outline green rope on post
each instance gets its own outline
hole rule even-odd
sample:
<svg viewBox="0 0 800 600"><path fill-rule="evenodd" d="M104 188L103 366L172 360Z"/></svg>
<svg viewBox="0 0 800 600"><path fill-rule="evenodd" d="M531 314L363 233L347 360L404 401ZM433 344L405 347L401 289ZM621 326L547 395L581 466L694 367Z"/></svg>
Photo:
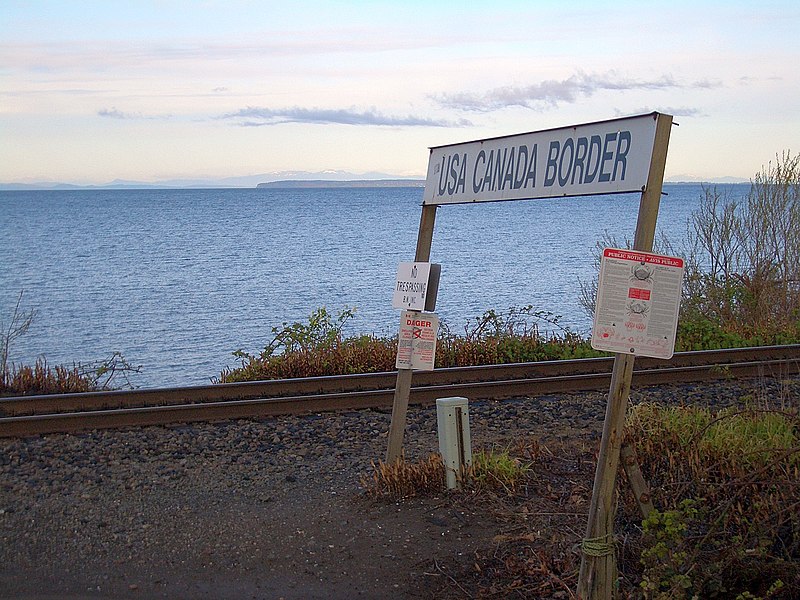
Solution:
<svg viewBox="0 0 800 600"><path fill-rule="evenodd" d="M584 538L581 543L581 549L584 555L592 557L603 557L613 554L614 548L610 533L606 535L594 538Z"/></svg>

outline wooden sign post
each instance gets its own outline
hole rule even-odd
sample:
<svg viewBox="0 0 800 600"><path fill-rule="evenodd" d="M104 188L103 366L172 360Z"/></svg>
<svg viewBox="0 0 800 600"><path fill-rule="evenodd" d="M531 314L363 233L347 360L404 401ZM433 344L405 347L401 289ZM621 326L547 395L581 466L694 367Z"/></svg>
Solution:
<svg viewBox="0 0 800 600"><path fill-rule="evenodd" d="M386 462L391 463L402 457L403 441L406 423L406 418L412 379L412 369L398 369L389 434ZM415 262L429 262L437 205L423 205L415 255Z"/></svg>
<svg viewBox="0 0 800 600"><path fill-rule="evenodd" d="M624 426L635 358L633 354L616 354L612 376L585 537L582 542L582 558L577 593L580 600L605 600L613 597L617 575L614 551L613 526L615 514L615 488ZM642 194L635 235L633 249L648 252L652 251L672 120L672 116L659 114L647 184Z"/></svg>
<svg viewBox="0 0 800 600"><path fill-rule="evenodd" d="M635 248L649 251L652 247L672 116L657 113L642 115L431 148L415 258L415 262L429 262L437 205L642 192ZM386 459L388 464L403 456L403 440L412 379L412 369L398 368ZM614 411L605 417L609 432L604 432L603 443L621 429L614 419L624 419L634 357L618 357L614 371ZM619 457L619 445L605 449L603 456L613 457L613 465L607 466L615 475ZM612 501L593 498L593 504L603 504L602 518L606 519ZM613 498L614 478L607 482L604 474L601 479L609 489L603 493ZM601 537L607 541L609 533L595 533L593 524L587 537ZM605 525L597 531L611 532ZM594 561L588 571L594 573Z"/></svg>

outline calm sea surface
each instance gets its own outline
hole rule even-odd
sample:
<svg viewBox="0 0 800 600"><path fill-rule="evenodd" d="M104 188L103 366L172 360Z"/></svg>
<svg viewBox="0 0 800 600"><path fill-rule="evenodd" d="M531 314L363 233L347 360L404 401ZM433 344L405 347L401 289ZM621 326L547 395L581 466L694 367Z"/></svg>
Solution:
<svg viewBox="0 0 800 600"><path fill-rule="evenodd" d="M358 312L346 333L396 334L400 315L390 307L397 263L413 259L420 214L422 188L375 188L371 189L335 189L113 190L0 192L0 319L7 326L20 290L24 290L23 307L36 309L38 315L28 333L14 342L10 358L17 364L30 363L43 354L51 364L97 361L117 350L143 370L131 380L139 387L205 384L223 369L237 364L231 353L239 348L256 353L270 340L271 328L285 322L304 321L315 308L325 305L332 312L355 306ZM605 231L622 239L633 236L640 196L633 194L439 207L430 260L443 264L437 312L454 330L461 330L466 320L491 308L502 310L527 304L562 315L562 323L577 331L587 331L591 323L579 306L579 281L593 279L592 250ZM674 240L684 239L687 218L698 205L702 192L701 185L665 185L658 226ZM738 196L747 194L748 186L722 186Z"/></svg>

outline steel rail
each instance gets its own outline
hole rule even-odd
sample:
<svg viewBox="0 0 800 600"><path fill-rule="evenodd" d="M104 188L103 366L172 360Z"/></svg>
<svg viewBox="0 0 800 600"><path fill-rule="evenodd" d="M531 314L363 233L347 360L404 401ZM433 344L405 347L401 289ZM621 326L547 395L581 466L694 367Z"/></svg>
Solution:
<svg viewBox="0 0 800 600"><path fill-rule="evenodd" d="M185 387L41 395L0 398L0 415L10 416L45 413L222 401L387 389L394 388L396 372L377 373L232 383ZM613 358L580 359L450 368L415 373L414 384L420 386L572 375L611 372ZM772 360L800 360L800 345L685 352L677 353L668 361L640 357L636 364L637 370Z"/></svg>
<svg viewBox="0 0 800 600"><path fill-rule="evenodd" d="M0 437L19 436L88 429L192 422L391 406L395 373L374 374L215 385L185 388L9 398L0 400L0 411L12 415L0 419ZM432 403L438 397L459 395L475 399L533 395L605 388L610 382L610 358L445 369L417 374L410 401L416 404ZM641 386L737 377L784 376L800 372L800 345L679 353L670 361L640 360L634 375L634 384ZM75 412L53 412L55 407ZM143 405L130 408L135 402Z"/></svg>

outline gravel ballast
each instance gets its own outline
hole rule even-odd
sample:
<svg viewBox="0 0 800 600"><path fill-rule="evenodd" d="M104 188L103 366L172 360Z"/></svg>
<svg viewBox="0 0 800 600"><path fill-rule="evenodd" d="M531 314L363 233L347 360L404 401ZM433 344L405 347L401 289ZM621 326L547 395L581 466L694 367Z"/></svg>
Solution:
<svg viewBox="0 0 800 600"><path fill-rule="evenodd" d="M365 410L339 413L52 435L0 440L0 598L428 598L443 575L436 572L437 560L458 559L492 543L497 524L449 502L446 494L396 503L378 502L364 494L359 480L372 472L371 463L384 457L390 418L389 411ZM472 447L503 446L528 436L545 444L573 439L597 444L605 410L606 392L588 392L470 403ZM632 390L632 402L649 401L710 405L734 404L749 396L785 397L787 382L764 380L753 382L671 386ZM438 449L435 407L409 408L405 450L408 460L422 458ZM796 380L790 387L788 401L797 404Z"/></svg>

